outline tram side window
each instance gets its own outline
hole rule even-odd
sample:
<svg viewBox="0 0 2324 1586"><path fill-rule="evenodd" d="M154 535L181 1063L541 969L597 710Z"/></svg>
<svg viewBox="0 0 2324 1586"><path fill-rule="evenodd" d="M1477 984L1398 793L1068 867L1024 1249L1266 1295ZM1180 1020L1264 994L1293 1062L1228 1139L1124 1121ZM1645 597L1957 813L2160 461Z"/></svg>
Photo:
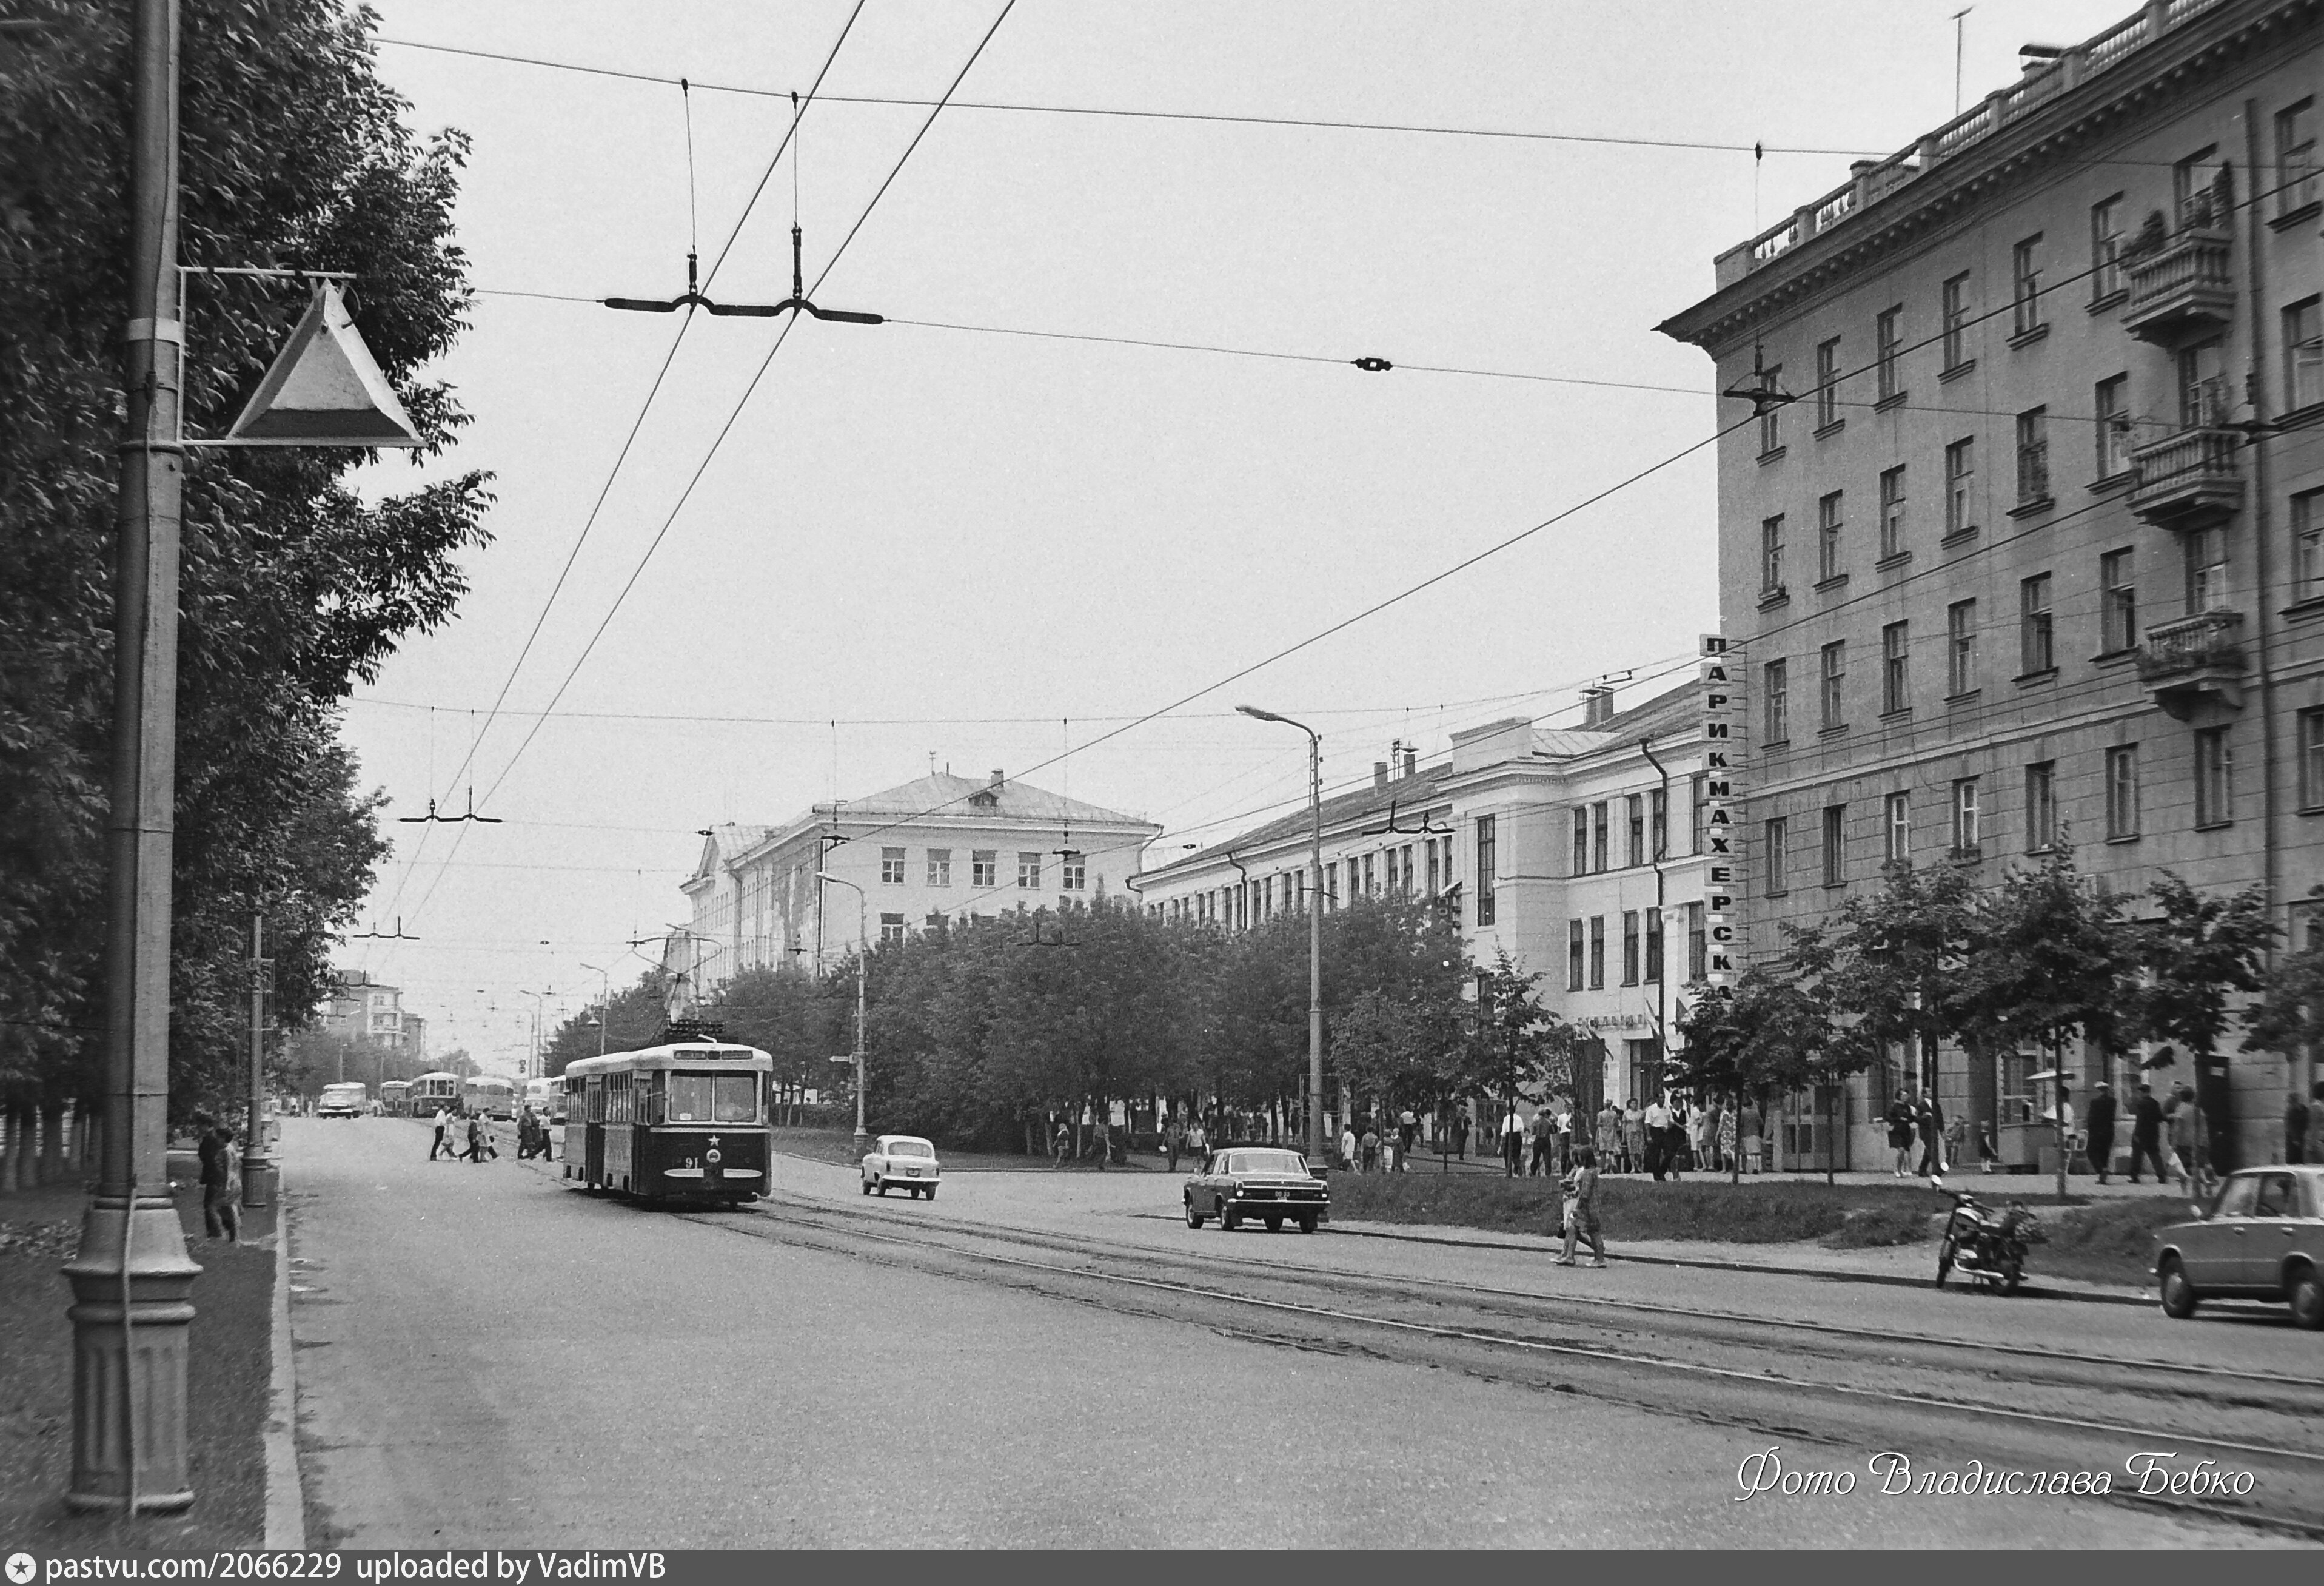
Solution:
<svg viewBox="0 0 2324 1586"><path fill-rule="evenodd" d="M758 1081L756 1074L713 1076L715 1088L715 1121L722 1123L749 1123L756 1121Z"/></svg>
<svg viewBox="0 0 2324 1586"><path fill-rule="evenodd" d="M672 1072L669 1075L665 1118L671 1123L693 1123L712 1121L712 1076Z"/></svg>

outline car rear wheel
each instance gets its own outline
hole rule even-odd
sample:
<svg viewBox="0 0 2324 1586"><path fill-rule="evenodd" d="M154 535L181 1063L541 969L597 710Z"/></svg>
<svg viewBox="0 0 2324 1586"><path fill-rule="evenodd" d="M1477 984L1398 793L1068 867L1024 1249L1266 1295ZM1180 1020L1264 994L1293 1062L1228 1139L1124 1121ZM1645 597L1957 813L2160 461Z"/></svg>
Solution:
<svg viewBox="0 0 2324 1586"><path fill-rule="evenodd" d="M2297 1325L2310 1331L2324 1330L2324 1281L2312 1268L2293 1275L2287 1285L2292 1317Z"/></svg>
<svg viewBox="0 0 2324 1586"><path fill-rule="evenodd" d="M1185 1217L1187 1228L1198 1230L1204 1226L1204 1217L1195 1210L1193 1197L1189 1194L1185 1200Z"/></svg>
<svg viewBox="0 0 2324 1586"><path fill-rule="evenodd" d="M937 1186L930 1185L925 1190L925 1198L932 1202L936 1199Z"/></svg>
<svg viewBox="0 0 2324 1586"><path fill-rule="evenodd" d="M2160 1303L2165 1314L2174 1319L2187 1319L2194 1314L2200 1297L2187 1278L2181 1262L2176 1257L2165 1257L2159 1276Z"/></svg>
<svg viewBox="0 0 2324 1586"><path fill-rule="evenodd" d="M1283 1218L1278 1215L1268 1215L1263 1220L1267 1229L1270 1233L1280 1231L1283 1222Z"/></svg>

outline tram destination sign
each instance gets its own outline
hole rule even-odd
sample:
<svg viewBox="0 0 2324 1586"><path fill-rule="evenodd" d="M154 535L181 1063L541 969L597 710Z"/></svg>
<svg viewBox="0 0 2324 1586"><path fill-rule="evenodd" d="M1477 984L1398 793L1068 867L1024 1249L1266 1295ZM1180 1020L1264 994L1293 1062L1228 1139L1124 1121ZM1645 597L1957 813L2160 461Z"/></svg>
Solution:
<svg viewBox="0 0 2324 1586"><path fill-rule="evenodd" d="M673 1019L667 1022L663 1034L663 1044L688 1042L715 1042L724 1040L724 1022L695 1019Z"/></svg>

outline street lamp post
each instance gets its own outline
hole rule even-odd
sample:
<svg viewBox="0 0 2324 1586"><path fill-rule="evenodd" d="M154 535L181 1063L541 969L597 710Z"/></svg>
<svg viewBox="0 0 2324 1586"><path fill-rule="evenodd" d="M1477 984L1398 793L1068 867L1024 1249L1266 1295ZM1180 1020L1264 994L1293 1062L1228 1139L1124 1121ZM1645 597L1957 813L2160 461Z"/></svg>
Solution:
<svg viewBox="0 0 2324 1586"><path fill-rule="evenodd" d="M539 1077L540 1066L540 1022L546 997L554 994L553 989L540 992L520 989L520 994L533 998L536 1003L533 1017L530 1054L526 1066L525 1078Z"/></svg>
<svg viewBox="0 0 2324 1586"><path fill-rule="evenodd" d="M820 883L843 886L857 892L859 902L859 932L856 957L857 999L853 1058L855 1073L855 1122L853 1143L860 1154L866 1141L864 1086L865 1081L865 1021L866 1001L865 961L868 951L868 903L862 886L820 870L816 875Z"/></svg>
<svg viewBox="0 0 2324 1586"><path fill-rule="evenodd" d="M601 1040L599 1055L604 1055L607 1049L607 1033L610 1023L610 969L583 963L580 968L601 974L601 1006L599 1023Z"/></svg>
<svg viewBox="0 0 2324 1586"><path fill-rule="evenodd" d="M1311 754L1311 852L1310 954L1308 1152L1310 1163L1320 1167L1325 1159L1323 1118L1323 1013L1321 986L1321 915L1323 904L1320 761L1320 737L1314 729L1286 717L1247 704L1237 706L1238 711L1254 719L1293 726L1309 736Z"/></svg>

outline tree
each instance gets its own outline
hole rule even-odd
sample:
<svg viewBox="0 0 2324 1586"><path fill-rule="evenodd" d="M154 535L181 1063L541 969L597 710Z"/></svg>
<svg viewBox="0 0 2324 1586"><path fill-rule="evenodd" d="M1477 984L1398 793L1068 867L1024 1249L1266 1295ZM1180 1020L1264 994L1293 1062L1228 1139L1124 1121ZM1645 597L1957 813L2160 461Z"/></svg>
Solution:
<svg viewBox="0 0 2324 1586"><path fill-rule="evenodd" d="M46 1L56 25L10 38L0 62L0 1095L14 1100L92 1091L104 1022L101 992L119 327L126 274L128 11ZM407 635L440 625L466 589L455 558L484 543L483 477L453 476L400 496L358 495L346 478L363 453L307 450L192 453L185 475L171 1038L173 1100L221 1086L241 1059L249 914L266 913L279 1020L296 1028L327 991L333 931L351 923L379 859L375 797L361 793L333 711ZM181 23L181 255L189 263L352 270L357 324L436 454L464 420L447 388L419 377L457 336L468 298L450 215L464 145L457 133L421 144L402 124L406 107L374 76L371 14L323 0L185 0ZM187 361L189 430L215 433L231 417L304 307L300 292L244 278L197 277Z"/></svg>
<svg viewBox="0 0 2324 1586"><path fill-rule="evenodd" d="M2161 914L2140 924L2134 938L2136 959L2145 976L2135 999L2135 1034L2145 1039L2172 1042L2185 1047L2194 1058L2199 1109L2208 1115L2209 1161L2217 1168L2233 1164L2226 1064L2216 1051L2232 1021L2229 997L2261 990L2266 957L2282 931L2268 918L2264 891L2256 886L2225 897L2198 893L2175 873L2165 870L2148 890Z"/></svg>
<svg viewBox="0 0 2324 1586"><path fill-rule="evenodd" d="M1683 1043L1671 1059L1677 1081L1699 1097L1718 1096L1738 1107L1748 1102L1766 1118L1775 1096L1806 1090L1831 1074L1825 1054L1834 1037L1829 1006L1822 997L1804 988L1787 966L1752 965L1730 986L1694 985L1676 1023ZM1736 1158L1734 1174L1739 1179L1740 1157Z"/></svg>
<svg viewBox="0 0 2324 1586"><path fill-rule="evenodd" d="M542 1045L542 1073L550 1076L562 1075L570 1062L585 1057L640 1049L656 1043L664 1027L665 1013L659 980L659 969L645 971L633 985L613 991L609 1004L601 1002L563 1020Z"/></svg>
<svg viewBox="0 0 2324 1586"><path fill-rule="evenodd" d="M1497 948L1494 967L1477 973L1473 1022L1459 1078L1464 1089L1498 1097L1511 1110L1521 1095L1540 1086L1552 1090L1572 1087L1573 1056L1579 1033L1534 1000L1534 990L1544 976L1523 970L1504 948Z"/></svg>
<svg viewBox="0 0 2324 1586"><path fill-rule="evenodd" d="M2324 1040L2324 934L2311 934L2307 943L2282 952L2262 978L2259 998L2246 1008L2244 1044L2246 1049L2273 1052L2291 1059L2313 1052ZM2310 890L2310 898L2324 898L2324 885Z"/></svg>
<svg viewBox="0 0 2324 1586"><path fill-rule="evenodd" d="M1850 895L1830 922L1790 932L1789 956L1794 969L1814 981L1838 1025L1830 1046L1830 1073L1856 1071L1885 1060L1892 1043L1919 1050L1928 1073L1934 1071L1937 1046L1960 1034L1961 1013L1953 997L1973 943L1977 890L1966 868L1950 863L1923 871L1904 861L1885 867L1881 889L1870 895Z"/></svg>

